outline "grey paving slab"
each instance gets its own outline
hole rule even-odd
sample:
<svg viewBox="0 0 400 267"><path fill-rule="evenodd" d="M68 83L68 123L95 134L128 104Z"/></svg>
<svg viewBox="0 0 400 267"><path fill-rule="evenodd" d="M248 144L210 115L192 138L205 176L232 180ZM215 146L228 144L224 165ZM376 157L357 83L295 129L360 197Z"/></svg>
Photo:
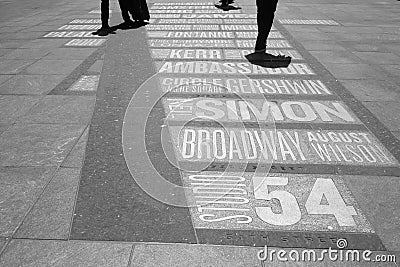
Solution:
<svg viewBox="0 0 400 267"><path fill-rule="evenodd" d="M15 76L16 75L0 75L0 85L7 81L8 80Z"/></svg>
<svg viewBox="0 0 400 267"><path fill-rule="evenodd" d="M345 51L310 51L310 52L316 59L322 63L341 63L346 64L357 63L361 63L361 60L356 57L349 52Z"/></svg>
<svg viewBox="0 0 400 267"><path fill-rule="evenodd" d="M1 60L0 65L0 74L15 74L19 73L29 66L35 62L35 60L10 60L6 59L8 60Z"/></svg>
<svg viewBox="0 0 400 267"><path fill-rule="evenodd" d="M398 102L390 102L386 101L384 102L364 102L363 104L391 131L399 131L400 129L400 106Z"/></svg>
<svg viewBox="0 0 400 267"><path fill-rule="evenodd" d="M97 49L91 48L80 48L82 49L76 48L57 48L50 52L44 59L70 59L68 60L75 59L82 59L89 56L92 53Z"/></svg>
<svg viewBox="0 0 400 267"><path fill-rule="evenodd" d="M398 54L396 55L400 55L400 48L398 44L389 44L385 43L384 46L387 49L393 53Z"/></svg>
<svg viewBox="0 0 400 267"><path fill-rule="evenodd" d="M88 72L92 72L101 73L104 61L102 60L97 60L88 70Z"/></svg>
<svg viewBox="0 0 400 267"><path fill-rule="evenodd" d="M98 267L102 266L107 267L112 266L119 267L127 266L129 261L129 256L132 249L132 244L127 243L101 242L62 241L42 240L19 240L15 239L7 246L0 259L0 265L12 267L23 266L29 266L33 267L42 266L56 267L61 266L73 266Z"/></svg>
<svg viewBox="0 0 400 267"><path fill-rule="evenodd" d="M24 45L26 43L22 40L1 40L0 43L0 48L11 48L15 49L20 47Z"/></svg>
<svg viewBox="0 0 400 267"><path fill-rule="evenodd" d="M54 30L54 26L42 25L41 24L36 26L30 27L18 27L22 29L20 31L21 33L28 32L46 32Z"/></svg>
<svg viewBox="0 0 400 267"><path fill-rule="evenodd" d="M2 237L0 237L0 250L1 252L3 248L6 243L6 238Z"/></svg>
<svg viewBox="0 0 400 267"><path fill-rule="evenodd" d="M38 104L29 110L29 112L18 121L28 123L69 123L86 124L91 118L95 101L95 96L69 96L49 95L42 98Z"/></svg>
<svg viewBox="0 0 400 267"><path fill-rule="evenodd" d="M13 51L13 49L1 48L0 49L0 57L2 57L4 55Z"/></svg>
<svg viewBox="0 0 400 267"><path fill-rule="evenodd" d="M136 267L140 266L147 267L156 267L160 266L171 267L198 266L207 267L205 266L220 267L226 266L235 267L260 266L260 262L257 258L257 253L259 249L254 248L232 247L212 246L173 244L161 244L159 245L136 245L133 254L132 262L131 262L130 267Z"/></svg>
<svg viewBox="0 0 400 267"><path fill-rule="evenodd" d="M340 79L369 79L384 80L388 80L388 76L382 71L380 71L367 64L345 64L329 63L323 62L322 64L330 71L335 78Z"/></svg>
<svg viewBox="0 0 400 267"><path fill-rule="evenodd" d="M22 42L20 46L17 47L26 48L56 48L61 46L67 42L67 40L55 39L49 40L40 39L29 42Z"/></svg>
<svg viewBox="0 0 400 267"><path fill-rule="evenodd" d="M365 62L371 64L399 64L400 60L400 56L397 55L392 53L372 52L353 52L354 54Z"/></svg>
<svg viewBox="0 0 400 267"><path fill-rule="evenodd" d="M24 74L68 74L70 73L77 67L81 64L83 60L47 60L41 59L28 67L24 72Z"/></svg>
<svg viewBox="0 0 400 267"><path fill-rule="evenodd" d="M304 41L317 40L319 41L324 40L335 40L335 38L330 35L332 34L329 34L321 32L291 32L294 38L300 42Z"/></svg>
<svg viewBox="0 0 400 267"><path fill-rule="evenodd" d="M40 75L14 75L9 79L5 82L0 85L0 94L16 94L37 95L46 94L54 88L60 83L62 82L66 75L47 75L44 74Z"/></svg>
<svg viewBox="0 0 400 267"><path fill-rule="evenodd" d="M31 210L14 236L15 238L48 239L68 239L74 204L79 179L80 169L74 168L60 168L36 203Z"/></svg>
<svg viewBox="0 0 400 267"><path fill-rule="evenodd" d="M384 66L380 66L397 79L399 79L400 77L400 65L382 65ZM399 63L398 61L397 64Z"/></svg>
<svg viewBox="0 0 400 267"><path fill-rule="evenodd" d="M400 101L400 91L398 85L390 81L367 79L363 80L340 80L341 84L355 96L358 100L363 101Z"/></svg>
<svg viewBox="0 0 400 267"><path fill-rule="evenodd" d="M0 123L0 135L5 131L11 126L10 124Z"/></svg>
<svg viewBox="0 0 400 267"><path fill-rule="evenodd" d="M400 236L397 234L400 230L400 193L398 189L400 188L400 181L398 177L355 176L351 177L349 176L345 178L346 183L369 220L374 226L377 233L388 250L397 250L400 246Z"/></svg>
<svg viewBox="0 0 400 267"><path fill-rule="evenodd" d="M346 49L342 46L333 41L322 41L317 40L313 41L302 41L301 43L307 50L312 51L345 51Z"/></svg>
<svg viewBox="0 0 400 267"><path fill-rule="evenodd" d="M44 124L15 124L4 132L0 137L0 149L2 152L0 155L0 162L1 166L56 166L60 165L84 130L85 125L66 125Z"/></svg>
<svg viewBox="0 0 400 267"><path fill-rule="evenodd" d="M400 131L393 131L395 132L391 132L393 133L395 137L398 137L396 138L400 140Z"/></svg>
<svg viewBox="0 0 400 267"><path fill-rule="evenodd" d="M43 57L49 53L50 51L47 49L42 49L36 48L34 49L16 49L9 53L3 56L3 59L39 59Z"/></svg>
<svg viewBox="0 0 400 267"><path fill-rule="evenodd" d="M62 164L62 166L67 167L77 167L81 168L83 163L86 147L88 136L89 128L87 128L82 135L77 143Z"/></svg>
<svg viewBox="0 0 400 267"><path fill-rule="evenodd" d="M2 97L0 94L0 123L14 123L18 118L22 116L31 108L40 101L41 97L39 96L13 96L9 95L7 96L3 95Z"/></svg>
<svg viewBox="0 0 400 267"><path fill-rule="evenodd" d="M1 217L0 232L0 236L5 236L3 237L11 236L20 224L29 210L34 204L43 190L45 186L50 180L55 172L55 168L8 168L0 167L0 213Z"/></svg>

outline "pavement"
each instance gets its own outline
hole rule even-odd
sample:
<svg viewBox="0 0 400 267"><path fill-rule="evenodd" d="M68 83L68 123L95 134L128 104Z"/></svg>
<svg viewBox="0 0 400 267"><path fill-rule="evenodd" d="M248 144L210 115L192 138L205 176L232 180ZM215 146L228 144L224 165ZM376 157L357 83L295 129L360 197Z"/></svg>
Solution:
<svg viewBox="0 0 400 267"><path fill-rule="evenodd" d="M147 26L123 30L101 37L90 34L100 25L99 1L3 1L0 8L0 266L397 266L392 255L400 259L400 30L400 5L398 1L280 0L268 46L268 53L291 55L292 61L284 66L273 62L265 65L247 60L246 55L252 53L256 31L255 1L237 0L233 5L241 8L223 12L208 1L149 0L151 20ZM367 252L371 261L345 261L343 254ZM111 2L111 25L122 23L118 3ZM297 255L308 255L311 250L324 259L295 259ZM269 258L259 259L267 245ZM333 249L338 257L329 258L326 253Z"/></svg>

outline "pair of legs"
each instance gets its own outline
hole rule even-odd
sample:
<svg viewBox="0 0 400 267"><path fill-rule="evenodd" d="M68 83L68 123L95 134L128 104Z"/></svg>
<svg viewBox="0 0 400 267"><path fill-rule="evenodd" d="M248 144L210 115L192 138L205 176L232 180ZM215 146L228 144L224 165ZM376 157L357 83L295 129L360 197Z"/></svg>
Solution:
<svg viewBox="0 0 400 267"><path fill-rule="evenodd" d="M101 0L101 15L102 29L106 29L110 28L109 25L109 0ZM129 10L129 4L128 0L119 0L119 3L122 15L123 20L127 23L131 23L133 21L130 19ZM144 8L145 12L145 18L142 19L148 20L149 18L148 13L147 4Z"/></svg>
<svg viewBox="0 0 400 267"><path fill-rule="evenodd" d="M267 39L273 23L275 10L276 11L278 0L256 0L257 10L257 16L258 34L255 47L255 52L265 53L266 49Z"/></svg>

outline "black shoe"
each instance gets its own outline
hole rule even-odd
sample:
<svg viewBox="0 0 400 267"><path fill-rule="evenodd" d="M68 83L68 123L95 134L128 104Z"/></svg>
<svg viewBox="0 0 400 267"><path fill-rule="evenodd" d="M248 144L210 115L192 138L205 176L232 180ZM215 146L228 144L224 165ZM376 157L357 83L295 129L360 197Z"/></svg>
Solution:
<svg viewBox="0 0 400 267"><path fill-rule="evenodd" d="M117 26L121 29L127 29L131 28L135 26L135 22L131 20L127 20Z"/></svg>
<svg viewBox="0 0 400 267"><path fill-rule="evenodd" d="M113 32L112 28L108 26L104 27L102 27L95 32L92 33L92 35L105 36L106 36L112 32Z"/></svg>
<svg viewBox="0 0 400 267"><path fill-rule="evenodd" d="M245 56L249 59L247 60L256 61L271 62L282 61L286 61L291 60L291 57L283 55L274 55L263 52L256 52Z"/></svg>

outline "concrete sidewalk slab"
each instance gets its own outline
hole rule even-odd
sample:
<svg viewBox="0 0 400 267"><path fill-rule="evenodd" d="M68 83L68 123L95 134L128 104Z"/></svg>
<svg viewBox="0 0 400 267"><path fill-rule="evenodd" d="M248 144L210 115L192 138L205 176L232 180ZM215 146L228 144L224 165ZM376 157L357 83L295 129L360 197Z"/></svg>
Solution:
<svg viewBox="0 0 400 267"><path fill-rule="evenodd" d="M395 233L400 233L400 194L399 190L400 186L400 181L399 177L391 177L357 176L346 178L346 183L370 221L374 226L383 243L389 251L396 251L400 246L400 236Z"/></svg>
<svg viewBox="0 0 400 267"><path fill-rule="evenodd" d="M95 102L95 96L68 96L50 95L42 98L37 105L30 109L28 114L20 118L19 122L24 123L51 123L74 124L87 124L91 118Z"/></svg>
<svg viewBox="0 0 400 267"><path fill-rule="evenodd" d="M14 232L19 226L28 212L35 203L43 191L48 182L51 180L56 170L55 168L8 168L0 167L0 192L1 214L0 235L5 237L12 236Z"/></svg>
<svg viewBox="0 0 400 267"><path fill-rule="evenodd" d="M43 193L28 214L14 236L16 238L43 239L68 239L75 200L80 174L80 169L68 168L60 168L45 189Z"/></svg>
<svg viewBox="0 0 400 267"><path fill-rule="evenodd" d="M41 59L28 67L24 72L24 74L68 74L70 73L84 61L82 60L49 60Z"/></svg>
<svg viewBox="0 0 400 267"><path fill-rule="evenodd" d="M7 123L11 124L17 121L21 117L26 114L29 110L39 102L42 97L40 96L19 96L7 95L0 96L0 123Z"/></svg>
<svg viewBox="0 0 400 267"><path fill-rule="evenodd" d="M4 94L19 95L17 94L26 95L45 95L53 89L60 83L61 83L67 75L50 75L46 74L38 75L22 75L14 75L1 84L0 89L0 94Z"/></svg>
<svg viewBox="0 0 400 267"><path fill-rule="evenodd" d="M58 48L53 50L46 56L43 59L47 60L50 59L54 60L55 59L69 60L73 59L77 59L77 60L88 57L90 55L97 49L93 48L84 48L80 49L74 48Z"/></svg>
<svg viewBox="0 0 400 267"><path fill-rule="evenodd" d="M257 253L260 249L254 248L216 246L172 244L162 244L156 245L144 244L142 245L135 245L130 266L131 267L143 266L144 267L156 267L160 266L171 267L181 267L190 266L196 267L200 266L205 267L226 267L224 266L235 267L261 266L260 262L257 258Z"/></svg>
<svg viewBox="0 0 400 267"><path fill-rule="evenodd" d="M33 64L36 61L34 60L14 60L8 59L6 60L2 60L0 63L0 74L16 74L21 72L29 66Z"/></svg>
<svg viewBox="0 0 400 267"><path fill-rule="evenodd" d="M77 143L68 155L66 159L62 162L62 167L70 167L81 168L83 164L84 157L86 149L87 141L88 137L89 127L87 127Z"/></svg>
<svg viewBox="0 0 400 267"><path fill-rule="evenodd" d="M0 265L12 267L23 266L28 266L32 267L39 266L59 267L64 266L80 266L91 267L128 266L130 254L132 249L132 244L127 243L101 242L60 241L56 241L50 240L46 241L34 240L23 240L13 239L0 257Z"/></svg>
<svg viewBox="0 0 400 267"><path fill-rule="evenodd" d="M5 54L2 58L3 59L39 59L48 54L50 50L46 49L37 48L35 49L16 49L14 50L10 53Z"/></svg>
<svg viewBox="0 0 400 267"><path fill-rule="evenodd" d="M365 102L364 104L369 110L373 112L378 119L389 129L392 131L400 131L400 106L398 102L386 101L385 102L381 101L382 102Z"/></svg>
<svg viewBox="0 0 400 267"><path fill-rule="evenodd" d="M392 81L379 81L372 79L366 79L364 80L339 80L342 84L348 90L358 99L363 102L368 101L389 101L396 102L400 101L400 91L397 84Z"/></svg>
<svg viewBox="0 0 400 267"><path fill-rule="evenodd" d="M81 125L77 125L37 124L16 124L7 129L0 137L0 150L3 152L0 155L0 166L59 166L72 148L84 130L85 126Z"/></svg>

